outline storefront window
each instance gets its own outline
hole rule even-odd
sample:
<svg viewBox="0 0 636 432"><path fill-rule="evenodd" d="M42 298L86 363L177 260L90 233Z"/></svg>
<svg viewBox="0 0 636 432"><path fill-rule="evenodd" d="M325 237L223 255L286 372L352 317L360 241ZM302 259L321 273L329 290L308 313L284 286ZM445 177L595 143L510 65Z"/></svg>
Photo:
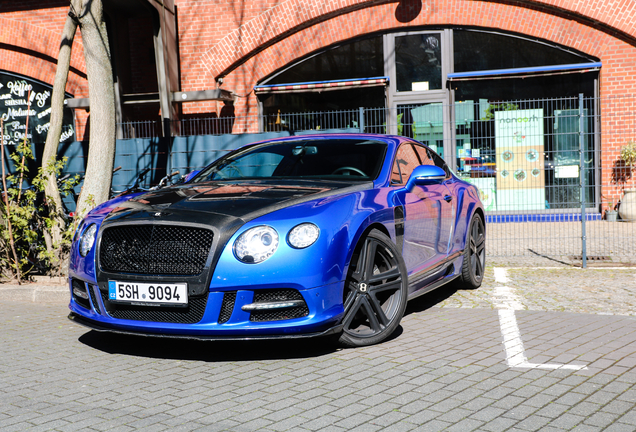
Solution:
<svg viewBox="0 0 636 432"><path fill-rule="evenodd" d="M440 34L426 34L399 36L395 38L395 50L396 86L398 92L424 91L442 89L442 69L441 38Z"/></svg>
<svg viewBox="0 0 636 432"><path fill-rule="evenodd" d="M594 109L591 98L586 99L583 111L584 121L580 122L578 97L508 101L491 101L487 99L466 100L456 104L463 106L465 111L473 111L474 121L461 121L456 116L456 155L458 175L479 187L487 211L531 211L551 209L577 208L580 204L580 145L584 147L586 195L587 203L594 203L594 139L590 132L593 128ZM581 123L584 127L579 135Z"/></svg>
<svg viewBox="0 0 636 432"><path fill-rule="evenodd" d="M495 33L467 30L453 30L454 59L454 72L463 72L489 70L518 68L579 63L591 61L587 57L553 46L523 38Z"/></svg>
<svg viewBox="0 0 636 432"><path fill-rule="evenodd" d="M339 88L335 91L315 90L259 94L259 100L262 104L262 112L265 116L264 131L291 130L310 130L360 132L362 126L383 125L383 115L376 112L363 114L358 113L360 108L385 108L385 85L380 85L375 87L359 87L351 86ZM329 48L318 54L314 54L301 60L260 83L266 85L302 83L377 77L384 76L383 36L374 36L369 38L360 39ZM381 132L386 129L382 128L373 132Z"/></svg>
<svg viewBox="0 0 636 432"><path fill-rule="evenodd" d="M382 36L375 36L371 38L357 40L330 48L317 55L312 55L305 59L301 60L291 67L287 68L268 79L264 80L261 84L276 84L321 81L384 76L384 64L383 41Z"/></svg>
<svg viewBox="0 0 636 432"><path fill-rule="evenodd" d="M522 76L494 76L483 78L452 81L450 86L455 92L455 126L457 171L459 175L477 185L482 192L482 198L488 211L532 211L563 208L577 208L580 204L579 93L589 100L594 97L597 73L583 73L567 74L557 72ZM466 72L587 63L594 62L591 58L557 47L524 38L480 31L455 30L453 34L454 46L454 72ZM594 202L593 136L588 133L593 129L594 106L588 104L584 111L583 145L586 153L584 170L587 174L586 202Z"/></svg>

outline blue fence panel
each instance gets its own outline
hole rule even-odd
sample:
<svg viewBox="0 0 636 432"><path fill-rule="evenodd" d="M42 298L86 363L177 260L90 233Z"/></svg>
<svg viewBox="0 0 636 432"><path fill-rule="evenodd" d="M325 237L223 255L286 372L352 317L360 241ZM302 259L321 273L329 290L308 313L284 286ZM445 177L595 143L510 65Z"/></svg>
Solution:
<svg viewBox="0 0 636 432"><path fill-rule="evenodd" d="M202 168L230 151L245 145L262 140L288 136L288 132L269 132L265 133L226 135L209 135L199 136L177 137L173 138L168 167L169 171L179 170L181 175L185 174L191 171Z"/></svg>
<svg viewBox="0 0 636 432"><path fill-rule="evenodd" d="M114 164L115 167L121 166L122 168L113 174L112 188L116 191L124 190L133 183L139 172L147 168L151 170L142 183L143 186L149 186L156 183L165 175L169 149L168 141L162 138L150 138L140 139L135 139L117 140L116 147L116 152Z"/></svg>

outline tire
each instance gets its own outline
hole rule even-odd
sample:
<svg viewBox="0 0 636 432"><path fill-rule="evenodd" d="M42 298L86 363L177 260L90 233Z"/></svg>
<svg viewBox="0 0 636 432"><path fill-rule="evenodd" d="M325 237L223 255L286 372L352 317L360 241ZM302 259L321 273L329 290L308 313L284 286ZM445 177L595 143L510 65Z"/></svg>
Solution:
<svg viewBox="0 0 636 432"><path fill-rule="evenodd" d="M345 283L343 298L344 309L343 330L339 340L340 344L350 347L360 347L380 343L393 334L397 328L405 312L408 294L408 279L405 265L401 255L389 237L379 231L374 229L357 245Z"/></svg>
<svg viewBox="0 0 636 432"><path fill-rule="evenodd" d="M475 289L481 286L483 280L485 268L485 227L482 219L479 215L474 214L471 220L463 256L464 256L460 281L463 287L467 289Z"/></svg>

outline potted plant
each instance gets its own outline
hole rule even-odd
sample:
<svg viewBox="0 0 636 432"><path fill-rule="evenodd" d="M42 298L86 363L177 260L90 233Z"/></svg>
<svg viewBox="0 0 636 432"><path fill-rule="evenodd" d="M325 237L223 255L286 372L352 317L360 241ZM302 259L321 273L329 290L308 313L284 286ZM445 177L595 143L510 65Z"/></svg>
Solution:
<svg viewBox="0 0 636 432"><path fill-rule="evenodd" d="M630 173L632 180L632 187L624 190L624 195L619 208L619 214L623 220L636 222L636 188L633 187L634 177L634 166L636 163L636 142L631 140L621 148L620 158L624 165L630 169Z"/></svg>

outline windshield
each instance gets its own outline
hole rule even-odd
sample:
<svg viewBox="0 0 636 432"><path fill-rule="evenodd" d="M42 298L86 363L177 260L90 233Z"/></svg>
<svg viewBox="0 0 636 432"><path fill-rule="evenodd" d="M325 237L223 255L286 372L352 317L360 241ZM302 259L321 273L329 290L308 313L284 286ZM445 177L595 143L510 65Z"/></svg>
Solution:
<svg viewBox="0 0 636 432"><path fill-rule="evenodd" d="M308 139L267 143L234 152L216 161L193 179L194 183L212 180L266 179L278 179L297 178L360 181L374 180L379 175L386 152L386 143L380 141L356 139Z"/></svg>

